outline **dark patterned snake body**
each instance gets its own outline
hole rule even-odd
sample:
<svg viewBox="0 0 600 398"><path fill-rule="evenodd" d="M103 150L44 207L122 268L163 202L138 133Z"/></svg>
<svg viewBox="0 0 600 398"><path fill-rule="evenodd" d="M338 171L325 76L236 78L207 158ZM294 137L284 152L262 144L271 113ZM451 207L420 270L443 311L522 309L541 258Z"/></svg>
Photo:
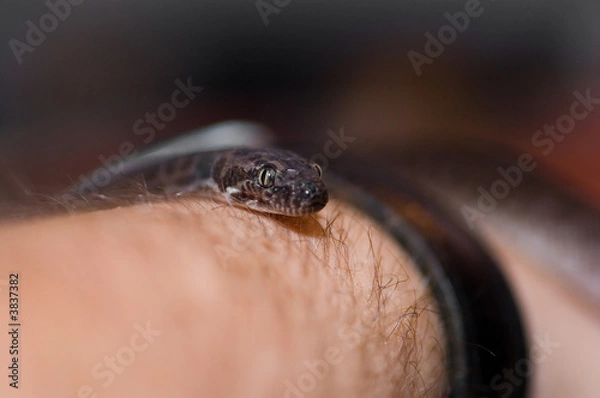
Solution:
<svg viewBox="0 0 600 398"><path fill-rule="evenodd" d="M277 149L264 149L239 148L233 149L190 153L176 156L140 166L132 162L122 164L119 173L112 173L109 181L101 186L80 184L73 189L82 194L98 191L102 188L109 187L119 182L139 178L150 192L170 196L178 196L188 193L195 193L234 205L248 208L257 211L288 216L302 216L319 211L327 204L329 196L321 177L322 171L319 166L290 151Z"/></svg>

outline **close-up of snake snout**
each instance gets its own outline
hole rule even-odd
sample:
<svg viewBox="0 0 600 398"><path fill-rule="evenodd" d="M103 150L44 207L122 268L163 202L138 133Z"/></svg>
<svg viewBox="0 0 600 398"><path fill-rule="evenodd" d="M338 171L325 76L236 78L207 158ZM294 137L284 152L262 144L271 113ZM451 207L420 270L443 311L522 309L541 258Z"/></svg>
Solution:
<svg viewBox="0 0 600 398"><path fill-rule="evenodd" d="M212 176L222 195L229 203L246 206L250 209L275 214L290 216L301 216L317 212L324 208L328 201L329 195L325 185L321 178L323 172L319 166L292 152L274 149L240 149L227 152L215 161Z"/></svg>

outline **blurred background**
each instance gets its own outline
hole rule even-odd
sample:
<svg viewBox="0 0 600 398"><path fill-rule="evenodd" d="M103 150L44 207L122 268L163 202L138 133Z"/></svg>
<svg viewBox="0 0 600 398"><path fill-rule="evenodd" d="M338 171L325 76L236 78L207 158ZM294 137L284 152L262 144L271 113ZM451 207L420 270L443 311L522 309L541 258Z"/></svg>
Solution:
<svg viewBox="0 0 600 398"><path fill-rule="evenodd" d="M531 254L545 268L558 271L557 285L566 285L585 302L600 303L600 245L600 134L600 2L589 0L446 0L442 1L342 0L113 1L71 0L24 1L3 0L0 11L0 199L17 199L26 190L42 193L58 193L95 168L192 129L233 118L258 122L273 131L284 144L300 148L344 169L358 168L385 181L398 170L411 176L415 164L438 167L431 186L455 213L463 203L475 204L478 183L487 188L499 178L497 166L515 166L519 153L531 153L554 185L552 189L528 179L492 215L508 237L507 246ZM579 343L589 349L587 338L565 334L563 353L576 352ZM578 328L548 305L547 325ZM571 365L559 355L551 362L562 385ZM548 200L547 191L558 192L558 187L578 198L555 196L556 202ZM465 196L447 193L463 183ZM484 150L471 152L458 148L480 145ZM518 292L526 295L533 291L527 283ZM495 156L505 148L512 149L512 155Z"/></svg>
<svg viewBox="0 0 600 398"><path fill-rule="evenodd" d="M263 123L290 143L310 143L319 151L331 137L331 131L355 138L348 150L375 155L382 149L400 148L418 142L476 141L485 140L530 151L567 187L591 202L600 205L599 161L600 137L595 132L600 124L600 109L591 111L548 155L531 143L535 132L568 112L574 101L574 90L600 99L600 3L591 1L367 1L317 0L141 1L50 0L46 1L4 1L0 6L0 36L2 44L0 67L0 157L4 170L10 170L35 191L55 191L67 186L80 175L102 164L100 159L134 151L190 129L228 119L248 119ZM183 86L195 86L193 91L173 96Z"/></svg>

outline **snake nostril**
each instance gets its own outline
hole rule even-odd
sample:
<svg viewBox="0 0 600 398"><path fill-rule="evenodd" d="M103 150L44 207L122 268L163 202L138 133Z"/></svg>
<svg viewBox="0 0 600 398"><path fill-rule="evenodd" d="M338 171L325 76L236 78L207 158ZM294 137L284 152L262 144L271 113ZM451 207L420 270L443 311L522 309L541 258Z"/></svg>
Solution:
<svg viewBox="0 0 600 398"><path fill-rule="evenodd" d="M303 182L299 185L302 195L307 198L313 197L317 192L317 187L315 183L313 182L307 181L309 182Z"/></svg>
<svg viewBox="0 0 600 398"><path fill-rule="evenodd" d="M314 195L317 190L317 188L313 182L308 181L304 181L300 183L300 191L301 189L303 195L307 197Z"/></svg>

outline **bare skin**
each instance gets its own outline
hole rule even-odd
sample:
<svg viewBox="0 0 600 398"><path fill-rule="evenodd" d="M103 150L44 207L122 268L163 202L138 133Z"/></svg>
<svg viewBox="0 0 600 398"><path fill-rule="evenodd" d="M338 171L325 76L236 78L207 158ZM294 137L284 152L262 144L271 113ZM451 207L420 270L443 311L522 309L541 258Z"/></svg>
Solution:
<svg viewBox="0 0 600 398"><path fill-rule="evenodd" d="M169 203L142 205L0 226L0 279L7 281L10 273L20 273L20 377L18 393L5 382L0 385L1 396L46 397L198 396L217 397L355 397L440 396L445 386L442 336L434 303L407 256L370 221L334 200L316 216L294 219L261 215L207 201L180 200ZM2 364L11 361L7 351L2 349ZM1 345L8 347L11 340L5 335Z"/></svg>
<svg viewBox="0 0 600 398"><path fill-rule="evenodd" d="M8 312L9 274L20 273L19 390L12 389L7 378L0 386L0 396L45 397L195 396L296 397L298 391L306 397L420 396L443 397L443 333L439 327L435 304L422 288L420 277L404 254L364 217L334 201L315 216L297 219L268 217L204 200L179 200L161 204L147 204L89 213L0 225L0 294ZM485 238L513 286L530 342L548 341L544 350L537 349L532 357L532 397L595 397L600 385L594 371L599 365L595 347L600 346L600 325L590 304L581 301L557 278L544 274L527 253L514 249L511 240L484 223ZM511 384L520 382L517 364L499 375L498 386L508 393ZM9 367L11 336L3 334L0 361Z"/></svg>
<svg viewBox="0 0 600 398"><path fill-rule="evenodd" d="M513 286L517 301L522 309L532 350L531 359L533 364L530 369L532 379L531 396L557 398L568 396L587 398L597 398L600 387L600 381L597 376L597 370L600 365L600 359L597 354L600 343L600 320L597 316L597 308L592 301L584 301L558 277L542 271L544 264L537 264L530 254L514 248L510 238L487 226L484 232L491 251L499 260ZM513 383L509 380L520 380L516 363L513 368L502 374L501 383Z"/></svg>

